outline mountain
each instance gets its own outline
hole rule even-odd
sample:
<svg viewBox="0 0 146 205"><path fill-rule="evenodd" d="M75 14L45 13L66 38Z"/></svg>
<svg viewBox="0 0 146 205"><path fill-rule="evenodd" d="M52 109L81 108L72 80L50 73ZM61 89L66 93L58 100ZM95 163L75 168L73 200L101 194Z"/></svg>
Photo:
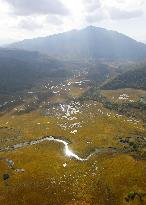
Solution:
<svg viewBox="0 0 146 205"><path fill-rule="evenodd" d="M74 30L67 32L46 37L39 38L26 40L9 45L12 48L16 48L28 50L33 51L38 51L44 53L46 53L51 56L55 57L74 59L97 59L128 60L141 60L146 59L146 45L142 43L138 42L127 36L117 32L96 27L90 26L81 30Z"/></svg>
<svg viewBox="0 0 146 205"><path fill-rule="evenodd" d="M65 67L64 63L60 61L53 59L47 57L47 56L40 54L37 52L33 52L20 50L12 49L0 49L0 94L3 93L10 93L27 89L31 87L37 82L45 78L49 77L57 78L55 79L61 78L65 78L68 74L64 67Z"/></svg>
<svg viewBox="0 0 146 205"><path fill-rule="evenodd" d="M146 65L144 66L143 66L139 68L132 70L130 70L124 73L119 75L113 79L105 83L101 88L102 89L108 90L124 88L131 88L142 89L146 90Z"/></svg>

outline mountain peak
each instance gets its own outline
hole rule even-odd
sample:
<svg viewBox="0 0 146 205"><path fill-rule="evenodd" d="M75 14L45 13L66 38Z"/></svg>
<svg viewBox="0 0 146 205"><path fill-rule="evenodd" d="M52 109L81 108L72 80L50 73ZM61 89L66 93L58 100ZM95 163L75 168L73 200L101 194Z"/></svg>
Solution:
<svg viewBox="0 0 146 205"><path fill-rule="evenodd" d="M106 32L110 31L106 29L101 27L96 27L91 25L89 26L88 26L82 29L82 30L93 31L93 32L96 31L108 31Z"/></svg>
<svg viewBox="0 0 146 205"><path fill-rule="evenodd" d="M84 28L88 30L93 30L97 28L99 28L91 25L88 26Z"/></svg>

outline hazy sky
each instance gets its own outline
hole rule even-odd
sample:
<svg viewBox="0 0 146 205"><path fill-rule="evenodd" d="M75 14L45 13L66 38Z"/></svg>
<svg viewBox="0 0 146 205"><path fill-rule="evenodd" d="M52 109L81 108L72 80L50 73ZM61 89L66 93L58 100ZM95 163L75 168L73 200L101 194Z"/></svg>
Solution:
<svg viewBox="0 0 146 205"><path fill-rule="evenodd" d="M40 36L45 36L66 31L73 29L79 29L89 25L92 25L109 29L115 30L128 35L140 41L146 42L146 0L0 0L0 44L10 43L11 42L28 38L32 38Z"/></svg>

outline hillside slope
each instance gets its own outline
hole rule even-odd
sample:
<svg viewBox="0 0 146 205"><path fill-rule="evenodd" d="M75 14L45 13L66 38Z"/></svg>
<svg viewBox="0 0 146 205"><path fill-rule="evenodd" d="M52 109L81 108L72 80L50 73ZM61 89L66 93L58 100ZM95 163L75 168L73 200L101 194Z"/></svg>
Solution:
<svg viewBox="0 0 146 205"><path fill-rule="evenodd" d="M0 93L6 93L20 91L31 87L32 86L38 81L47 77L55 77L53 78L65 77L68 73L65 71L63 63L57 60L53 59L49 59L47 56L39 54L38 52L30 52L21 50L5 49L0 49Z"/></svg>
<svg viewBox="0 0 146 205"><path fill-rule="evenodd" d="M130 70L118 76L104 84L101 88L106 90L124 88L131 88L142 89L146 90L146 65L140 68L138 68L134 70Z"/></svg>

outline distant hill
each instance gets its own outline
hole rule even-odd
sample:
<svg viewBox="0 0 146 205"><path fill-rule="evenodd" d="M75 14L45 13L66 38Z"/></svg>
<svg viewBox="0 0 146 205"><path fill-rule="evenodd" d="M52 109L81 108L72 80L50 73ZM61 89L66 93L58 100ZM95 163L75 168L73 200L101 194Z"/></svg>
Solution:
<svg viewBox="0 0 146 205"><path fill-rule="evenodd" d="M130 70L118 76L104 84L101 88L102 89L108 90L124 88L131 88L142 89L146 90L146 65L144 66L143 66L139 68L132 70Z"/></svg>
<svg viewBox="0 0 146 205"><path fill-rule="evenodd" d="M80 59L84 58L93 59L99 59L126 60L141 60L146 59L146 45L142 43L138 42L127 36L117 32L100 28L90 26L86 28L81 30L74 30L67 32L59 34L46 37L39 38L21 41L10 45L10 47L15 48L24 49L32 51L38 51L43 53L47 53L47 54L56 58Z"/></svg>
<svg viewBox="0 0 146 205"><path fill-rule="evenodd" d="M63 62L53 59L51 59L44 55L42 55L37 52L32 52L20 50L10 49L0 49L0 93L7 93L19 91L30 88L32 86L38 81L47 77L59 78L63 77L64 79L68 74L64 67L66 67L65 66Z"/></svg>
<svg viewBox="0 0 146 205"><path fill-rule="evenodd" d="M100 86L105 80L109 79L114 76L118 75L120 72L118 67L115 67L115 68L111 66L110 65L105 63L95 62L92 61L92 64L91 62L87 64L88 68L87 69L88 73L86 74L86 78L96 85L96 86Z"/></svg>
<svg viewBox="0 0 146 205"><path fill-rule="evenodd" d="M119 74L118 67L114 68L107 64L96 61L80 61L60 60L50 57L44 54L40 54L39 52L35 51L28 51L17 49L4 49L0 48L0 94L7 94L19 91L23 91L29 89L34 86L38 83L46 79L55 80L55 81L67 79L67 78L72 76L81 72L85 74L86 79L99 86L104 81L113 76Z"/></svg>

